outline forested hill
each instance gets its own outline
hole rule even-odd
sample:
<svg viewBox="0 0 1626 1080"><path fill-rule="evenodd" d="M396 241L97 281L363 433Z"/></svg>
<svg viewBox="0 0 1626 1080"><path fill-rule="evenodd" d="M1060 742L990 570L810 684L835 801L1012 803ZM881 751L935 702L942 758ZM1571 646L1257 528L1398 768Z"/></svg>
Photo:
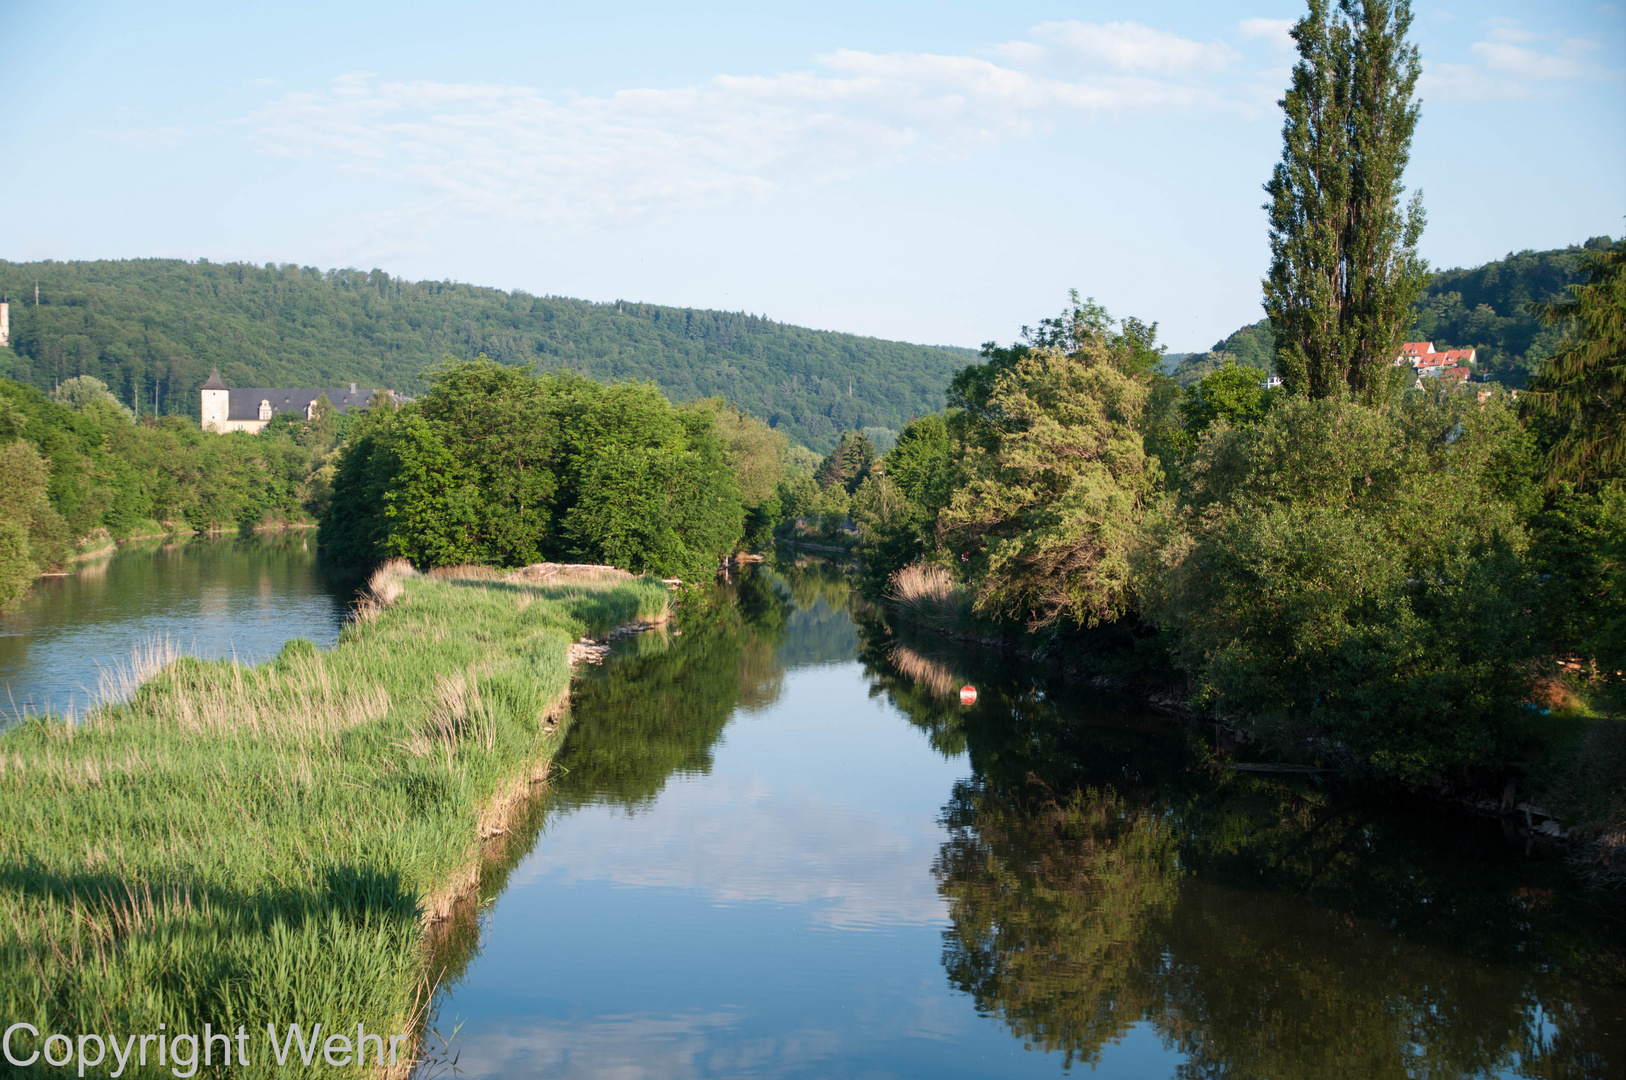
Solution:
<svg viewBox="0 0 1626 1080"><path fill-rule="evenodd" d="M1469 269L1454 268L1435 272L1416 306L1416 319L1408 340L1431 340L1437 349L1476 348L1479 374L1512 387L1521 387L1540 361L1552 355L1562 336L1562 329L1544 326L1529 306L1566 298L1566 287L1580 282L1585 251L1604 249L1612 242L1609 237L1595 237L1582 244L1545 251L1524 251ZM1274 335L1266 319L1233 332L1207 352L1181 355L1171 367L1175 378L1188 386L1227 361L1271 371L1273 367Z"/></svg>
<svg viewBox="0 0 1626 1080"><path fill-rule="evenodd" d="M1583 245L1545 251L1523 251L1477 267L1436 272L1417 307L1416 340L1432 340L1437 348L1476 348L1481 369L1494 380L1518 387L1559 345L1563 330L1542 325L1536 315L1527 308L1532 303L1543 304L1567 297L1566 287L1581 282L1584 251L1608 248L1610 237L1595 237Z"/></svg>
<svg viewBox="0 0 1626 1080"><path fill-rule="evenodd" d="M0 351L0 374L48 391L58 380L85 373L105 380L122 401L152 413L155 387L161 413L196 416L199 390L214 365L232 386L380 386L415 394L425 389L424 372L449 354L467 358L482 353L502 363L573 369L599 380L653 379L674 401L723 396L814 449L829 450L841 430L869 427L902 428L911 417L941 409L950 375L976 355L975 350L915 345L797 327L742 313L615 302L602 304L445 282L408 282L385 273L151 259L85 262L0 263L0 291L11 300L13 349Z"/></svg>

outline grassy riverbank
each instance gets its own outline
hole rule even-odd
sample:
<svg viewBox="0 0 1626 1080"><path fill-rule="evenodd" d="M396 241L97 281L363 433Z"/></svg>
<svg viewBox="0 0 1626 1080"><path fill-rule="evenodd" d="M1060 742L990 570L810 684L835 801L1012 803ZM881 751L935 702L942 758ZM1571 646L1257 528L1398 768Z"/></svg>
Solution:
<svg viewBox="0 0 1626 1080"><path fill-rule="evenodd" d="M156 654L125 674L130 684L151 672L124 704L102 707L75 724L34 719L0 736L0 1016L47 1032L133 1034L248 1029L253 1067L231 1075L303 1076L299 1067L278 1068L265 1041L266 1024L324 1024L324 1031L402 1032L424 999L428 929L478 877L480 838L497 832L557 747L553 720L568 688L570 643L629 621L665 617L668 592L657 582L627 578L545 585L478 572L421 578L398 566L375 576L373 597L330 652L296 639L272 662L252 667ZM310 1074L346 1075L316 1062Z"/></svg>

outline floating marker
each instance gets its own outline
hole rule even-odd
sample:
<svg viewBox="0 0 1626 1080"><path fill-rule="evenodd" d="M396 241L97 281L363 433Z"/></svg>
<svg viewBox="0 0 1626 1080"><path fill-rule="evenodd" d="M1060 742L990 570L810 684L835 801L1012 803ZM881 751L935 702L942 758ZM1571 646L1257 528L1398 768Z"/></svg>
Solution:
<svg viewBox="0 0 1626 1080"><path fill-rule="evenodd" d="M977 691L975 687L969 684L962 687L960 691L960 700L963 705L972 705L977 699Z"/></svg>

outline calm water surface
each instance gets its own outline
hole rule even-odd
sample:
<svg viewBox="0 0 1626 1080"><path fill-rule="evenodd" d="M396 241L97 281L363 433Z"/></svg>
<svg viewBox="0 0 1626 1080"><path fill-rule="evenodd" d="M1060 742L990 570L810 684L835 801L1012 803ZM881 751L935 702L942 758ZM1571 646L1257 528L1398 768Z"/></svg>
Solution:
<svg viewBox="0 0 1626 1080"><path fill-rule="evenodd" d="M815 564L784 564L748 577L680 619L681 635L644 634L575 688L575 715L551 797L485 884L483 903L445 950L445 979L431 1024L469 1077L1020 1077L1086 1073L1108 1077L1609 1077L1626 1075L1621 925L1580 901L1554 861L1489 823L1360 791L1219 771L1185 732L1115 701L1071 694L1019 666L896 634L856 602L843 578ZM956 692L968 680L982 691L975 707L961 707ZM423 1074L451 1075L444 1058Z"/></svg>
<svg viewBox="0 0 1626 1080"><path fill-rule="evenodd" d="M135 648L166 638L182 651L208 657L235 656L246 661L269 658L291 637L306 637L325 647L336 641L350 593L325 575L317 563L314 532L301 531L282 534L204 537L131 542L109 558L89 562L69 576L41 579L16 611L0 614L0 726L20 712L79 710L95 699L101 674L128 660Z"/></svg>

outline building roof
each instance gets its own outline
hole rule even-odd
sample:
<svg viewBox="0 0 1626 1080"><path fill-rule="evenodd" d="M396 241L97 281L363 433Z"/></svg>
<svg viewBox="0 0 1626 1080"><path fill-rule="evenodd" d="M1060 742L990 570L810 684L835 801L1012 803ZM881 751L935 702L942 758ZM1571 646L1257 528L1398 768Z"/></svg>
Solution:
<svg viewBox="0 0 1626 1080"><path fill-rule="evenodd" d="M221 378L218 368L214 368L208 381L203 385L202 389L207 390L226 390L227 388Z"/></svg>
<svg viewBox="0 0 1626 1080"><path fill-rule="evenodd" d="M273 414L296 412L303 413L321 395L326 394L335 411L342 414L353 408L365 408L378 389L332 388L242 388L229 390L227 419L232 421L247 420L258 420L261 401L269 401Z"/></svg>
<svg viewBox="0 0 1626 1080"><path fill-rule="evenodd" d="M1402 354L1409 354L1430 353L1434 351L1433 344L1430 340L1422 342L1407 342L1402 345L1401 350Z"/></svg>

